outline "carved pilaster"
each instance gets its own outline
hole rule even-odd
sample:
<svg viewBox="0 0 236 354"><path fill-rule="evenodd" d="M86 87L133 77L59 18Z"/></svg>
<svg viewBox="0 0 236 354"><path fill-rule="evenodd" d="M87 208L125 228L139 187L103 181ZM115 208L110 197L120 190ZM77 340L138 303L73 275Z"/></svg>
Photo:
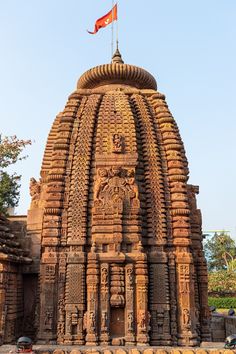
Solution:
<svg viewBox="0 0 236 354"><path fill-rule="evenodd" d="M136 338L137 344L144 345L149 343L149 337L148 333L150 329L150 324L151 316L148 310L148 285L147 266L146 259L145 255L141 253L140 256L135 265L136 275L136 304L137 332L137 336Z"/></svg>
<svg viewBox="0 0 236 354"><path fill-rule="evenodd" d="M178 309L179 316L178 321L178 345L186 345L192 346L197 345L196 320L195 300L194 295L194 285L192 277L193 271L193 264L192 264L188 254L180 253L179 251L177 259L177 287Z"/></svg>
<svg viewBox="0 0 236 354"><path fill-rule="evenodd" d="M110 309L109 300L109 264L101 264L100 269L100 322L100 344L105 345L109 344L110 340L109 333Z"/></svg>
<svg viewBox="0 0 236 354"><path fill-rule="evenodd" d="M93 244L90 252L88 256L87 275L87 303L86 324L86 345L98 345L98 311L99 307L98 302L98 293L99 275L99 271L97 257L96 253L95 244Z"/></svg>
<svg viewBox="0 0 236 354"><path fill-rule="evenodd" d="M126 344L134 344L135 342L135 310L134 312L135 301L134 303L135 297L134 287L135 285L135 270L133 264L127 264L125 269L125 273L126 295L126 306L125 321L126 325L125 332L125 338Z"/></svg>
<svg viewBox="0 0 236 354"><path fill-rule="evenodd" d="M177 344L177 304L176 275L175 255L174 255L172 251L169 255L169 263L168 261L169 269L169 274L170 294L170 321L171 319L170 327L172 343L172 345L176 346Z"/></svg>
<svg viewBox="0 0 236 354"><path fill-rule="evenodd" d="M77 344L84 345L84 336L83 319L85 308L85 265L76 262L83 260L83 256L79 251L77 255L75 248L79 246L72 246L73 250L68 257L68 262L70 262L67 267L66 288L66 293L65 295L66 303L65 307L66 317L64 343L71 344Z"/></svg>
<svg viewBox="0 0 236 354"><path fill-rule="evenodd" d="M149 301L150 299L151 322L151 345L171 345L170 324L170 306L169 287L169 283L167 261L167 257L163 251L159 250L160 251L150 253L150 259L154 262L150 264L150 275L149 282L150 294Z"/></svg>
<svg viewBox="0 0 236 354"><path fill-rule="evenodd" d="M45 263L41 264L40 270L41 272L41 277L40 281L43 294L40 299L40 314L39 333L38 338L48 341L51 340L56 340L57 335L56 331L57 331L56 321L57 309L57 303L54 301L57 295L56 278L57 280L57 267L56 263L51 264L45 260Z"/></svg>

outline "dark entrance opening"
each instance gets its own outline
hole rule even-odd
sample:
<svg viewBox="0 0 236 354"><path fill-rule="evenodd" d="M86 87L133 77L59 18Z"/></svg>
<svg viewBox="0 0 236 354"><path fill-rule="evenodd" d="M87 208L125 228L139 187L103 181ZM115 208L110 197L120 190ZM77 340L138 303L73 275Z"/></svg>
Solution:
<svg viewBox="0 0 236 354"><path fill-rule="evenodd" d="M125 331L124 312L124 308L111 308L111 314L110 327L110 331L111 337L124 337L125 335Z"/></svg>
<svg viewBox="0 0 236 354"><path fill-rule="evenodd" d="M22 332L25 336L29 336L32 339L36 338L35 337L36 332L35 323L35 316L37 303L38 285L38 275L36 274L24 274L23 276L23 280L24 302L24 314L23 323L21 323L21 328Z"/></svg>

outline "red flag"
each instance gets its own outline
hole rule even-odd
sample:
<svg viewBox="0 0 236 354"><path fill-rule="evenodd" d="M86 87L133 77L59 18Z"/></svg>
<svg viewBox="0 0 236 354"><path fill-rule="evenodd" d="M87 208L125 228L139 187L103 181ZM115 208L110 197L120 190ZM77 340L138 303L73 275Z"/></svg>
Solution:
<svg viewBox="0 0 236 354"><path fill-rule="evenodd" d="M87 31L89 32L87 33L94 34L98 32L100 28L104 28L105 27L114 21L117 20L117 3L112 9L111 11L110 11L105 15L97 20L95 24L94 32Z"/></svg>

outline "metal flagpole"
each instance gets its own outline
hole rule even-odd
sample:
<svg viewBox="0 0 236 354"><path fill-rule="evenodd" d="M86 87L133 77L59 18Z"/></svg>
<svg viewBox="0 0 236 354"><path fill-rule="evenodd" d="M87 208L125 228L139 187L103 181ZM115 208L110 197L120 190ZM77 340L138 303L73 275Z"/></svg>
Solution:
<svg viewBox="0 0 236 354"><path fill-rule="evenodd" d="M114 4L114 0L112 0L112 21L111 34L111 38L112 36L111 41L111 59L113 55L113 44L114 30L113 17L113 13L114 9L113 11Z"/></svg>
<svg viewBox="0 0 236 354"><path fill-rule="evenodd" d="M116 26L116 46L118 50L118 42L119 44L118 39L118 18L119 18L117 15ZM118 0L117 0L116 5L117 3L117 9L118 7Z"/></svg>

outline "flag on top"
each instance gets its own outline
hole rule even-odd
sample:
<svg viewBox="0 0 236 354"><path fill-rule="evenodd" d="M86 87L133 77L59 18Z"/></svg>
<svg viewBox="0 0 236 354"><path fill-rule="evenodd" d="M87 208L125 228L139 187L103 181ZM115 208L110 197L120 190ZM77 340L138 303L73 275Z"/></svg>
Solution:
<svg viewBox="0 0 236 354"><path fill-rule="evenodd" d="M98 32L100 28L104 28L105 27L114 21L117 20L117 4L114 5L114 6L107 14L100 18L95 22L95 27L93 32L88 31L88 33L93 34L94 34Z"/></svg>

